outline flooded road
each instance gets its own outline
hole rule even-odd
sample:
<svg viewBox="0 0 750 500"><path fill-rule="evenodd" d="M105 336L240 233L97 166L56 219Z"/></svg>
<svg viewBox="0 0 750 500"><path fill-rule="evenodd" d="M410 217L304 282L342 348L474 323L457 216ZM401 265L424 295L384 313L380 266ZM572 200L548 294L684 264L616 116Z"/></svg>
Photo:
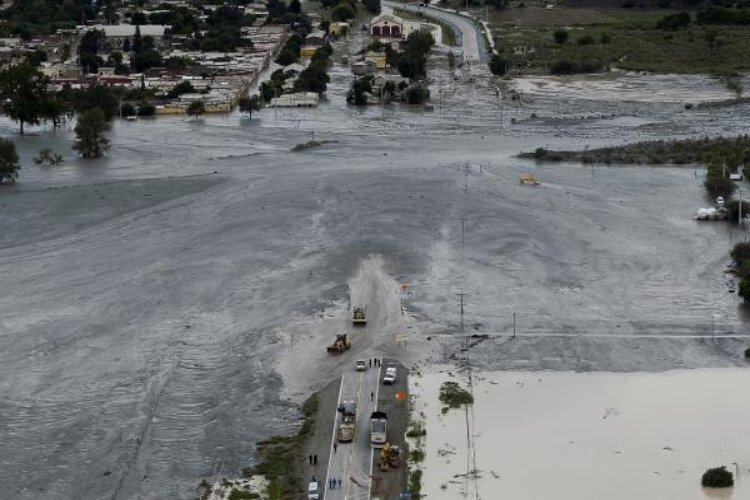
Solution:
<svg viewBox="0 0 750 500"><path fill-rule="evenodd" d="M575 165L536 166L513 158L516 153L541 146L571 149L658 137L732 133L746 128L746 108L688 112L673 102L642 104L536 96L523 104L498 98L477 67L477 85L454 82L444 67L433 68L433 111L397 106L357 109L344 106L350 77L345 68L333 67L328 102L314 110L264 110L249 120L236 114L191 120L177 117L114 123L109 154L97 162L78 159L70 149L72 130L38 130L16 141L24 165L18 185L0 188L0 410L0 487L13 498L187 498L201 480L235 476L254 461L257 440L293 429L305 371L285 392L278 369L288 349L286 327L337 315L351 285L391 305L393 294L381 285L411 284L410 310L427 332L456 333L459 318L456 292L467 293L467 324L479 331L508 331L512 311L525 331L656 333L664 331L747 331L724 272L730 242L745 237L720 224L694 224L689 215L704 203L701 183L689 168L585 168ZM487 367L520 364L528 368L645 370L734 365L742 342L720 345L638 341L646 355L619 339L582 343L539 340L508 350L485 350ZM35 166L29 159L44 145L64 154L67 163L54 169ZM518 186L517 175L533 171L543 183L538 189ZM332 143L295 154L289 149L314 137ZM313 329L320 347L330 340L332 331ZM15 124L1 121L2 135L15 133Z"/></svg>

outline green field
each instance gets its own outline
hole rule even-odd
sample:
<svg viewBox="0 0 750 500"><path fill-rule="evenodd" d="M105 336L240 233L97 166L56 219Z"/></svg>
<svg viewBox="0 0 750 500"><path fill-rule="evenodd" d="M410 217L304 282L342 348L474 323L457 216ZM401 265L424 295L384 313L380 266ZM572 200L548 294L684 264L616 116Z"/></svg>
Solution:
<svg viewBox="0 0 750 500"><path fill-rule="evenodd" d="M627 9L556 9L525 8L494 12L490 17L492 31L502 55L510 59L514 73L547 73L556 61L566 60L575 63L586 63L606 69L614 68L665 73L689 73L726 74L750 70L750 26L702 26L693 24L684 30L664 31L656 28L656 23L665 16L676 12L667 10L646 11ZM566 43L556 44L553 38L554 30L565 28L570 33ZM590 43L582 45L578 42L588 36Z"/></svg>

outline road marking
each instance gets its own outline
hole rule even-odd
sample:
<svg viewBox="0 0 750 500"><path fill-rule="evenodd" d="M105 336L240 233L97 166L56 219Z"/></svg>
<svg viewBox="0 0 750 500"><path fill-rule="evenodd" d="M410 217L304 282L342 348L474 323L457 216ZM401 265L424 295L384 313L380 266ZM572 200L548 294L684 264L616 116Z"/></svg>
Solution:
<svg viewBox="0 0 750 500"><path fill-rule="evenodd" d="M370 442L371 452L370 461L368 473L369 479L367 495L367 499L370 500L371 496L372 484L373 466L374 460L375 450ZM381 367L379 366L377 370L376 381L375 393L374 397L375 407L375 411L377 411L377 407L379 394L380 382Z"/></svg>
<svg viewBox="0 0 750 500"><path fill-rule="evenodd" d="M506 337L533 337L542 338L546 337L555 338L608 338L631 339L734 339L749 339L750 335L746 334L725 334L717 333L716 335L710 334L622 334L570 333L542 332L518 333L514 335L513 333L482 332L471 334L477 339L484 337L497 337L501 338ZM462 339L467 335L453 334L432 334L432 337L452 338Z"/></svg>
<svg viewBox="0 0 750 500"><path fill-rule="evenodd" d="M355 455L356 441L356 437L352 442L352 446L349 447L348 469L345 475L346 483L346 490L344 496L345 500L348 498L351 487L352 468L353 460L352 456ZM364 372L359 372L359 381L356 398L356 406L358 413L362 414L361 411L362 407L361 402L361 394L364 377ZM355 423L355 437L356 435L356 421Z"/></svg>
<svg viewBox="0 0 750 500"><path fill-rule="evenodd" d="M333 450L334 443L336 438L337 420L338 409L341 403L341 398L344 382L344 375L342 375L340 383L340 387L335 410L333 428L331 442L329 452L329 462L328 460L326 479L330 481L330 470L331 462L334 453ZM324 490L323 500L325 500L328 494L329 489L327 483Z"/></svg>

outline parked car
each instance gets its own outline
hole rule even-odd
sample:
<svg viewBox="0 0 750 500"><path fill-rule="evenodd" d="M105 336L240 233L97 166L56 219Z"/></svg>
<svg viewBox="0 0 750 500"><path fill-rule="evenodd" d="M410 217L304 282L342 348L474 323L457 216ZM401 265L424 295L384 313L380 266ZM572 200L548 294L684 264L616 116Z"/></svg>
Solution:
<svg viewBox="0 0 750 500"><path fill-rule="evenodd" d="M313 476L310 481L308 487L308 497L307 495L308 500L320 500L319 482L315 476Z"/></svg>
<svg viewBox="0 0 750 500"><path fill-rule="evenodd" d="M391 366L386 369L386 373L383 379L383 383L386 385L391 385L395 382L397 374L397 371L395 366Z"/></svg>
<svg viewBox="0 0 750 500"><path fill-rule="evenodd" d="M356 371L366 371L367 365L365 361L360 359L356 361L355 365Z"/></svg>

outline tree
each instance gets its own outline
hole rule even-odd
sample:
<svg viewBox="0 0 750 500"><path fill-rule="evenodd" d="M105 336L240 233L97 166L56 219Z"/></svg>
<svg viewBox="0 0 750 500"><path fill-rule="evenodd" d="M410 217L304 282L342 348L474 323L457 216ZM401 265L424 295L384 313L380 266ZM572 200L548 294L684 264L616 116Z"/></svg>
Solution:
<svg viewBox="0 0 750 500"><path fill-rule="evenodd" d="M491 5L494 9L498 10L507 8L509 4L509 0L486 0L486 5Z"/></svg>
<svg viewBox="0 0 750 500"><path fill-rule="evenodd" d="M288 12L296 14L300 14L301 12L301 5L300 0L291 0L290 4L289 5Z"/></svg>
<svg viewBox="0 0 750 500"><path fill-rule="evenodd" d="M85 111L97 108L103 113L106 120L109 121L119 114L119 100L112 88L102 85L97 84L89 87L77 93L75 97L75 109L80 115Z"/></svg>
<svg viewBox="0 0 750 500"><path fill-rule="evenodd" d="M714 52L717 47L722 44L722 41L717 30L713 29L709 29L704 34L704 38L709 47L710 52Z"/></svg>
<svg viewBox="0 0 750 500"><path fill-rule="evenodd" d="M18 171L20 170L19 161L19 157L14 143L8 139L0 138L0 184L5 180L12 182L18 177Z"/></svg>
<svg viewBox="0 0 750 500"><path fill-rule="evenodd" d="M253 111L257 111L261 109L261 100L258 95L254 95L250 97L244 97L239 100L239 108L240 112L248 114L251 119Z"/></svg>
<svg viewBox="0 0 750 500"><path fill-rule="evenodd" d="M188 116L196 117L196 118L205 113L206 109L205 108L205 104L200 99L195 101L191 102L186 111Z"/></svg>
<svg viewBox="0 0 750 500"><path fill-rule="evenodd" d="M412 79L419 77L422 73L423 67L422 60L415 55L405 54L398 59L397 68L401 76Z"/></svg>
<svg viewBox="0 0 750 500"><path fill-rule="evenodd" d="M347 21L355 17L356 13L353 7L349 3L345 2L341 2L331 10L331 19L334 21Z"/></svg>
<svg viewBox="0 0 750 500"><path fill-rule="evenodd" d="M427 101L430 97L430 93L426 86L418 84L410 87L405 91L404 96L405 101L409 104L421 104Z"/></svg>
<svg viewBox="0 0 750 500"><path fill-rule="evenodd" d="M508 63L506 59L499 55L495 53L492 57L489 64L489 67L493 75L502 76L506 74L508 70Z"/></svg>
<svg viewBox="0 0 750 500"><path fill-rule="evenodd" d="M566 30L562 28L555 30L553 34L554 41L558 44L563 44L568 40L569 36L569 32Z"/></svg>
<svg viewBox="0 0 750 500"><path fill-rule="evenodd" d="M99 66L103 64L103 59L97 56L105 37L104 31L98 30L90 30L85 33L81 39L79 46L80 65L86 72L93 73L98 71Z"/></svg>
<svg viewBox="0 0 750 500"><path fill-rule="evenodd" d="M720 488L730 487L734 485L734 481L732 473L725 468L725 466L720 466L722 467L710 468L702 476L701 484L703 487Z"/></svg>
<svg viewBox="0 0 750 500"><path fill-rule="evenodd" d="M370 13L374 15L380 14L381 10L381 0L363 0L363 4L366 10Z"/></svg>
<svg viewBox="0 0 750 500"><path fill-rule="evenodd" d="M0 99L3 110L12 120L19 122L21 135L24 135L24 124L38 125L45 116L45 112L49 110L49 95L47 89L50 80L29 64L23 63L0 72Z"/></svg>
<svg viewBox="0 0 750 500"><path fill-rule="evenodd" d="M167 93L167 97L173 99L178 97L183 94L187 93L191 93L195 92L195 88L192 85L190 81L184 80L177 84Z"/></svg>
<svg viewBox="0 0 750 500"><path fill-rule="evenodd" d="M110 125L103 111L98 108L92 108L78 115L77 123L75 127L76 139L73 149L77 151L86 159L100 158L109 147L109 140L105 137L104 133L110 129Z"/></svg>

